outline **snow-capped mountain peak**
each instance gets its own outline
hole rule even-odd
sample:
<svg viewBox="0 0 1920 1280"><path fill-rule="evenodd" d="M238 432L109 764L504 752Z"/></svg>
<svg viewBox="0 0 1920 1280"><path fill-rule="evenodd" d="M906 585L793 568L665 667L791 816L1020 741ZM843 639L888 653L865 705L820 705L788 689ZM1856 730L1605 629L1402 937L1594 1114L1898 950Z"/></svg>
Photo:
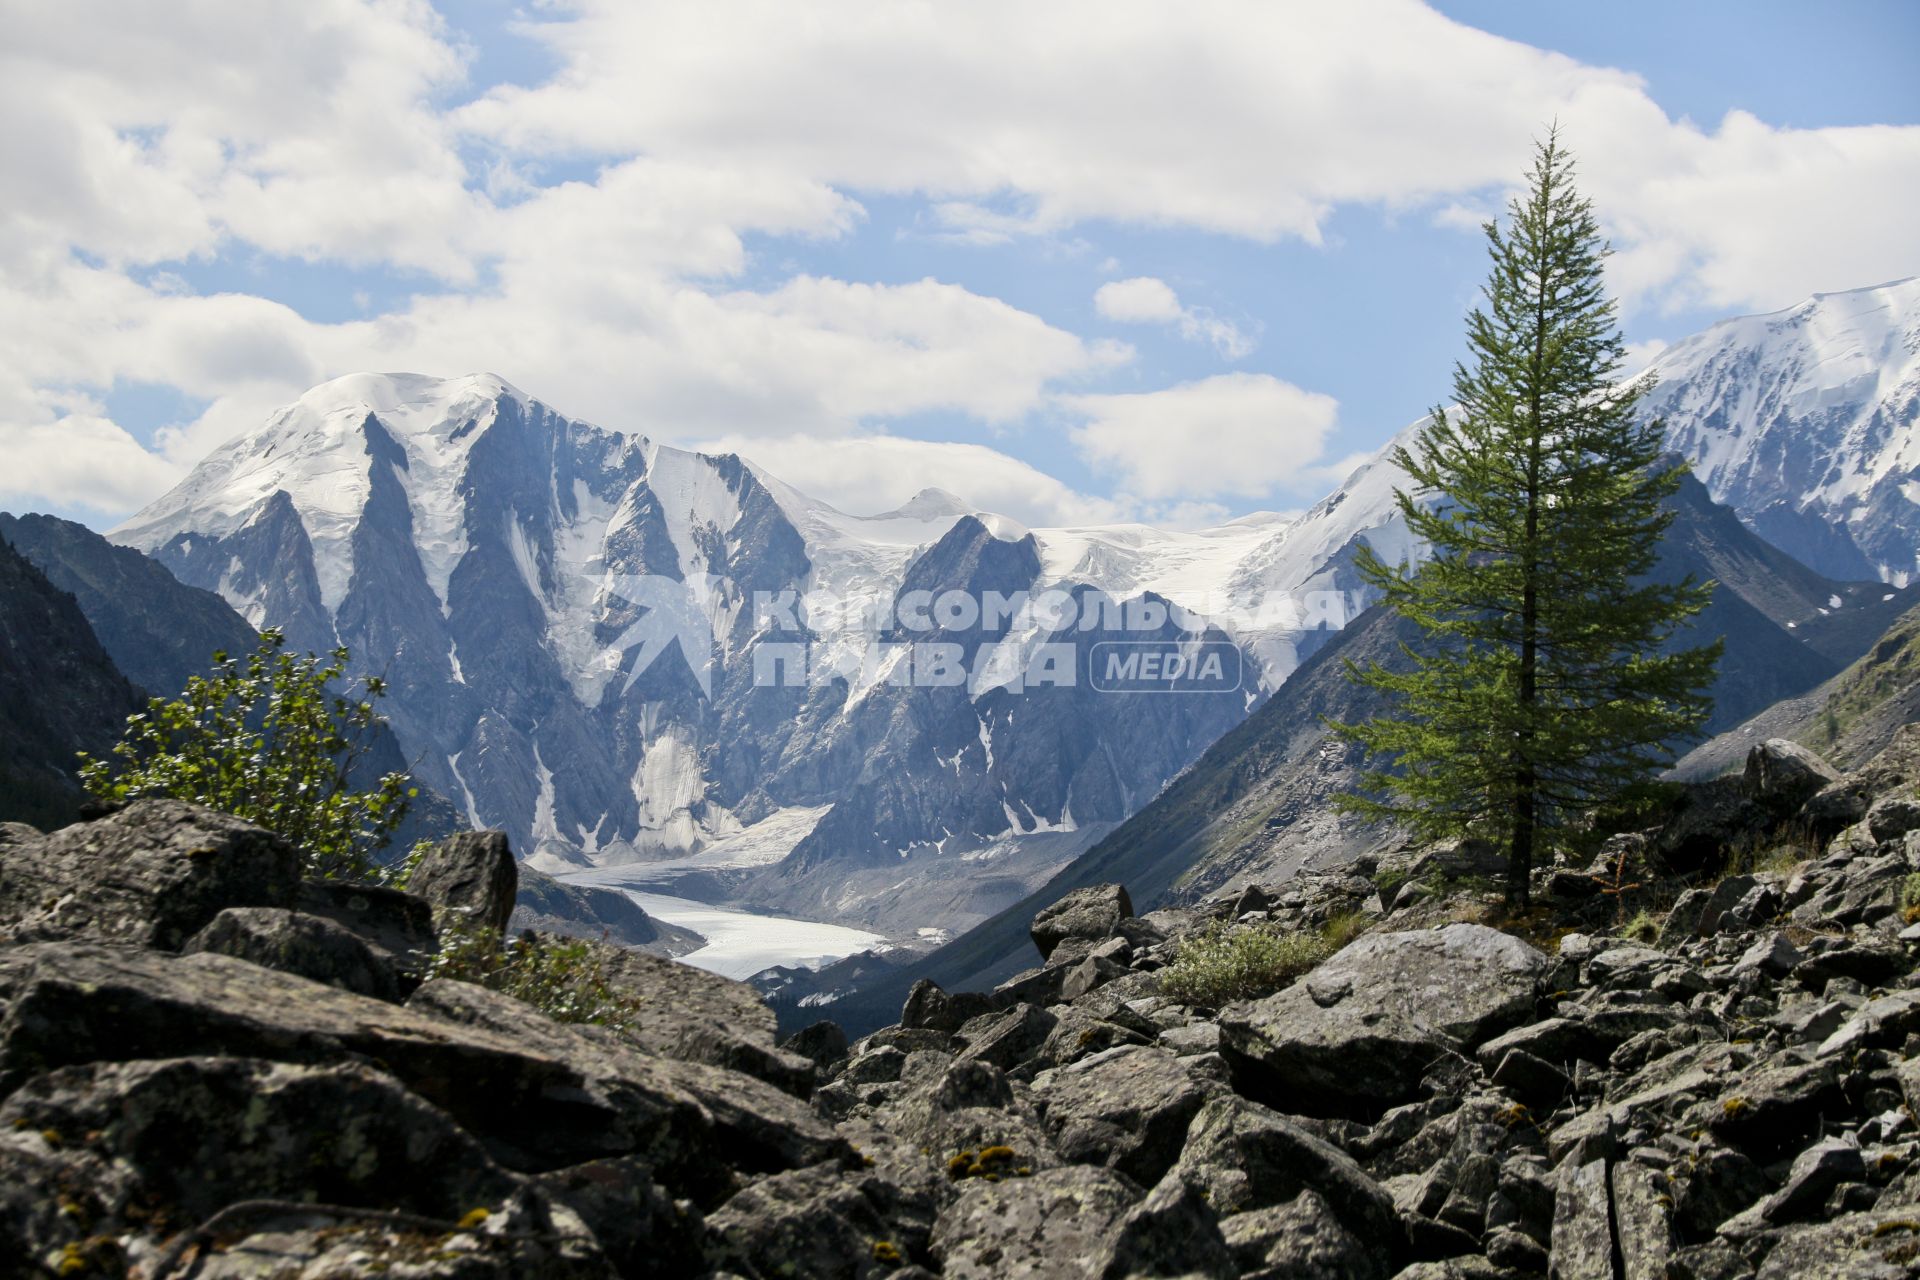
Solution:
<svg viewBox="0 0 1920 1280"><path fill-rule="evenodd" d="M1658 379L1645 407L1665 420L1670 445L1689 459L1714 498L1734 507L1758 533L1832 577L1880 578L1902 586L1920 572L1920 276L1861 289L1819 294L1779 312L1725 320L1662 351L1647 371Z"/></svg>

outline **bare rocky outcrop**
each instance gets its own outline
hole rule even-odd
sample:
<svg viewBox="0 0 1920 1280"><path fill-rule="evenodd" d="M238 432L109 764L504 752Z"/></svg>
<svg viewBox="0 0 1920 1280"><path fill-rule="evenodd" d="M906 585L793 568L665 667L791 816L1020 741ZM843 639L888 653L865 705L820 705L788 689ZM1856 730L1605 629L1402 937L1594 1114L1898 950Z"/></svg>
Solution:
<svg viewBox="0 0 1920 1280"><path fill-rule="evenodd" d="M177 949L227 907L291 907L300 887L300 855L290 844L252 823L173 799L138 800L109 815L41 836L21 827L0 861L0 934L14 941L75 939Z"/></svg>
<svg viewBox="0 0 1920 1280"><path fill-rule="evenodd" d="M118 925L0 948L0 1243L47 1274L149 1275L163 1263L190 1275L681 1276L697 1280L919 1280L925 1276L1465 1280L1899 1276L1920 1260L1920 925L1910 878L1920 874L1911 774L1899 758L1833 777L1816 756L1768 742L1746 776L1720 783L1660 829L1616 835L1592 860L1540 868L1535 915L1497 928L1474 847L1416 848L1134 918L1118 885L1089 889L1034 929L1042 964L983 992L916 986L897 1024L850 1042L828 1023L777 1046L771 1016L748 987L600 943L588 950L638 1014L630 1027L562 1024L497 991L436 978L395 1002L351 989L334 958L415 954L434 939L428 899L386 889L298 886L278 905L226 902L185 939L187 954ZM1361 935L1301 978L1218 1009L1182 1003L1163 974L1202 929L1310 931L1358 919ZM154 914L123 906L63 920L146 920ZM1838 787L1850 788L1846 823L1820 829ZM52 839L5 829L0 844Z"/></svg>

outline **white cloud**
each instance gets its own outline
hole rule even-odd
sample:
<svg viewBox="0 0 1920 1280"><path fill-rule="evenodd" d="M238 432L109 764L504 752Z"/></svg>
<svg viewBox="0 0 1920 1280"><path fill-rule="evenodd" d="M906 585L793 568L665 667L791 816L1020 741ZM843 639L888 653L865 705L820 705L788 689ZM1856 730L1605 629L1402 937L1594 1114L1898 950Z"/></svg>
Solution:
<svg viewBox="0 0 1920 1280"><path fill-rule="evenodd" d="M1177 322L1185 313L1174 290L1163 281L1153 277L1136 277L1102 284L1093 296L1097 313L1107 319L1124 322Z"/></svg>
<svg viewBox="0 0 1920 1280"><path fill-rule="evenodd" d="M1297 492L1318 479L1315 469L1336 420L1338 404L1329 396L1304 390L1268 375L1233 372L1146 393L1062 396L1061 405L1085 420L1070 432L1077 449L1096 467L1115 473L1128 494L1151 501L1179 498L1262 497L1278 492Z"/></svg>
<svg viewBox="0 0 1920 1280"><path fill-rule="evenodd" d="M1153 277L1135 277L1101 284L1094 296L1096 312L1105 318L1120 322L1157 322L1171 324L1189 341L1207 341L1224 357L1230 360L1242 358L1252 352L1253 342L1230 322L1218 318L1205 308L1183 306L1174 290L1163 281Z"/></svg>
<svg viewBox="0 0 1920 1280"><path fill-rule="evenodd" d="M1915 269L1905 214L1920 198L1920 127L1777 129L1736 111L1713 132L1666 117L1638 79L1457 24L1415 0L1368 0L1314 7L1236 0L1196 7L1107 0L907 7L876 0L835 9L835 21L779 0L701 0L643 5L581 0L527 30L560 58L565 72L542 86L497 88L458 114L461 125L516 152L570 147L600 154L695 155L759 172L796 174L846 190L930 194L956 232L987 244L1098 218L1203 229L1263 240L1295 235L1317 243L1330 211L1347 202L1401 207L1436 201L1442 222L1473 224L1486 196L1514 179L1544 121L1561 120L1622 252L1615 278L1627 292L1773 309L1807 293L1904 275Z"/></svg>
<svg viewBox="0 0 1920 1280"><path fill-rule="evenodd" d="M925 488L942 488L981 510L1004 514L1034 526L1052 526L1110 522L1128 516L1128 508L1109 500L1082 494L1032 466L986 446L959 442L931 442L884 435L832 438L798 435L781 437L723 437L698 444L704 452L738 452L797 489L856 515L876 514L896 508Z"/></svg>
<svg viewBox="0 0 1920 1280"><path fill-rule="evenodd" d="M1636 303L1778 308L1805 294L1912 273L1910 211L1920 200L1920 127L1784 130L1737 111L1711 129L1667 118L1635 77L1479 33L1410 0L1313 7L1235 0L1184 9L1132 0L921 6L855 0L832 14L773 0L538 5L518 28L558 57L547 82L475 93L464 81L473 57L425 0L314 0L292 11L235 0L186 5L11 5L0 57L0 347L0 431L11 494L109 508L137 503L216 442L321 378L362 368L493 369L582 416L668 438L862 438L897 415L942 410L1000 429L1062 402L1083 419L1075 440L1126 482L1136 512L1298 486L1311 474L1333 405L1271 378L1214 379L1136 396L1062 396L1132 358L1125 344L1089 341L1005 302L938 280L866 283L767 269L755 237L833 240L862 226L867 193L923 196L940 234L986 246L1038 235L1079 254L1069 229L1096 220L1315 242L1333 209L1363 202L1463 225L1497 202L1544 120L1561 120L1614 240L1613 283ZM196 266L286 257L385 273L355 319L321 324L263 296L191 293ZM1148 276L1104 285L1095 305L1112 320L1165 324L1234 358L1249 336ZM104 392L127 381L167 385L210 407L145 448L105 417ZM953 455L1037 510L1083 501L970 455ZM1190 451L1156 460L1156 430L1256 446L1229 464ZM896 441L872 456L937 456ZM540 186L552 165L589 178Z"/></svg>

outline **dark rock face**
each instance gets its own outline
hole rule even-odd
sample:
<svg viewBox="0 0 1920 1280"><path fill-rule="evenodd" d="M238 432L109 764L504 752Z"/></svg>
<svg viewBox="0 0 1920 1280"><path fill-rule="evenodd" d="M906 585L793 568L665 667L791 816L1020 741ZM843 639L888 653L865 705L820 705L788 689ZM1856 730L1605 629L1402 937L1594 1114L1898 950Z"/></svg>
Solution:
<svg viewBox="0 0 1920 1280"><path fill-rule="evenodd" d="M335 923L362 941L380 963L398 975L404 990L413 989L426 957L438 949L430 905L421 897L385 886L311 880L302 882L296 904L298 911Z"/></svg>
<svg viewBox="0 0 1920 1280"><path fill-rule="evenodd" d="M52 828L76 818L83 795L78 783L76 752L104 757L121 735L126 717L142 709L140 693L115 666L73 598L51 583L39 569L0 537L0 820Z"/></svg>
<svg viewBox="0 0 1920 1280"><path fill-rule="evenodd" d="M0 927L15 941L71 938L177 949L228 907L288 907L299 892L300 854L279 837L248 822L179 801L141 800L105 817L11 844L0 867Z"/></svg>
<svg viewBox="0 0 1920 1280"><path fill-rule="evenodd" d="M1044 1109L1045 1125L1056 1150L1071 1163L1103 1163L1145 1185L1156 1183L1179 1158L1191 1121L1218 1086L1212 1081L1197 1078L1176 1056L1154 1047L1122 1046L1055 1070L1044 1082L1036 1081L1036 1094Z"/></svg>
<svg viewBox="0 0 1920 1280"><path fill-rule="evenodd" d="M1817 755L1796 743L1783 739L1771 739L1749 752L1743 779L1750 795L1767 808L1790 812L1802 806L1825 787L1838 780L1839 772Z"/></svg>
<svg viewBox="0 0 1920 1280"><path fill-rule="evenodd" d="M216 593L179 582L163 565L131 548L119 546L84 526L47 515L0 515L0 534L39 568L56 587L73 595L106 652L133 683L155 696L174 697L184 689L189 676L206 674L216 650L235 656L249 652L258 644L258 632Z"/></svg>
<svg viewBox="0 0 1920 1280"><path fill-rule="evenodd" d="M407 882L408 891L426 900L436 913L455 912L474 927L496 933L504 932L515 906L518 885L517 866L504 831L461 832L432 845L415 864Z"/></svg>
<svg viewBox="0 0 1920 1280"><path fill-rule="evenodd" d="M282 908L243 908L224 909L211 923L186 942L184 953L206 952L224 955L381 1000L398 1001L401 996L400 975L357 935L331 920Z"/></svg>
<svg viewBox="0 0 1920 1280"><path fill-rule="evenodd" d="M602 950L604 970L611 985L639 1004L638 1028L630 1035L639 1047L663 1057L724 1068L757 1078L805 1099L812 1091L816 1067L811 1059L776 1045L775 1016L750 986L640 952L607 947Z"/></svg>

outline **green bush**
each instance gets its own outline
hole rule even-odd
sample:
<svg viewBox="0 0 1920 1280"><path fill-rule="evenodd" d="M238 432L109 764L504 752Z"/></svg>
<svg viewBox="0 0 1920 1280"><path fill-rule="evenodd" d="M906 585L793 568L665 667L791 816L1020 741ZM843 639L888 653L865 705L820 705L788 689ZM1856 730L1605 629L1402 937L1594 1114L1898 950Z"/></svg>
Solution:
<svg viewBox="0 0 1920 1280"><path fill-rule="evenodd" d="M426 963L424 976L473 983L520 1000L559 1022L598 1024L623 1035L638 1028L641 1004L612 986L606 974L601 953L592 942L526 933L508 940L489 929L444 917L439 924L439 949Z"/></svg>
<svg viewBox="0 0 1920 1280"><path fill-rule="evenodd" d="M305 852L307 875L325 878L370 878L378 874L376 855L389 844L415 793L405 774L385 774L369 789L359 789L352 774L384 724L373 703L386 692L378 676L346 681L347 648L335 648L327 658L286 654L281 631L263 630L259 648L243 660L216 652L210 675L193 677L178 699L151 698L144 713L130 717L122 741L112 749L119 766L82 756L81 781L95 799L114 803L155 795L195 802L253 821L285 837Z"/></svg>
<svg viewBox="0 0 1920 1280"><path fill-rule="evenodd" d="M1184 1004L1210 1008L1275 992L1307 973L1350 941L1360 931L1362 916L1339 916L1318 930L1287 930L1271 924L1232 926L1217 922L1181 943L1172 962L1160 973L1160 992Z"/></svg>

